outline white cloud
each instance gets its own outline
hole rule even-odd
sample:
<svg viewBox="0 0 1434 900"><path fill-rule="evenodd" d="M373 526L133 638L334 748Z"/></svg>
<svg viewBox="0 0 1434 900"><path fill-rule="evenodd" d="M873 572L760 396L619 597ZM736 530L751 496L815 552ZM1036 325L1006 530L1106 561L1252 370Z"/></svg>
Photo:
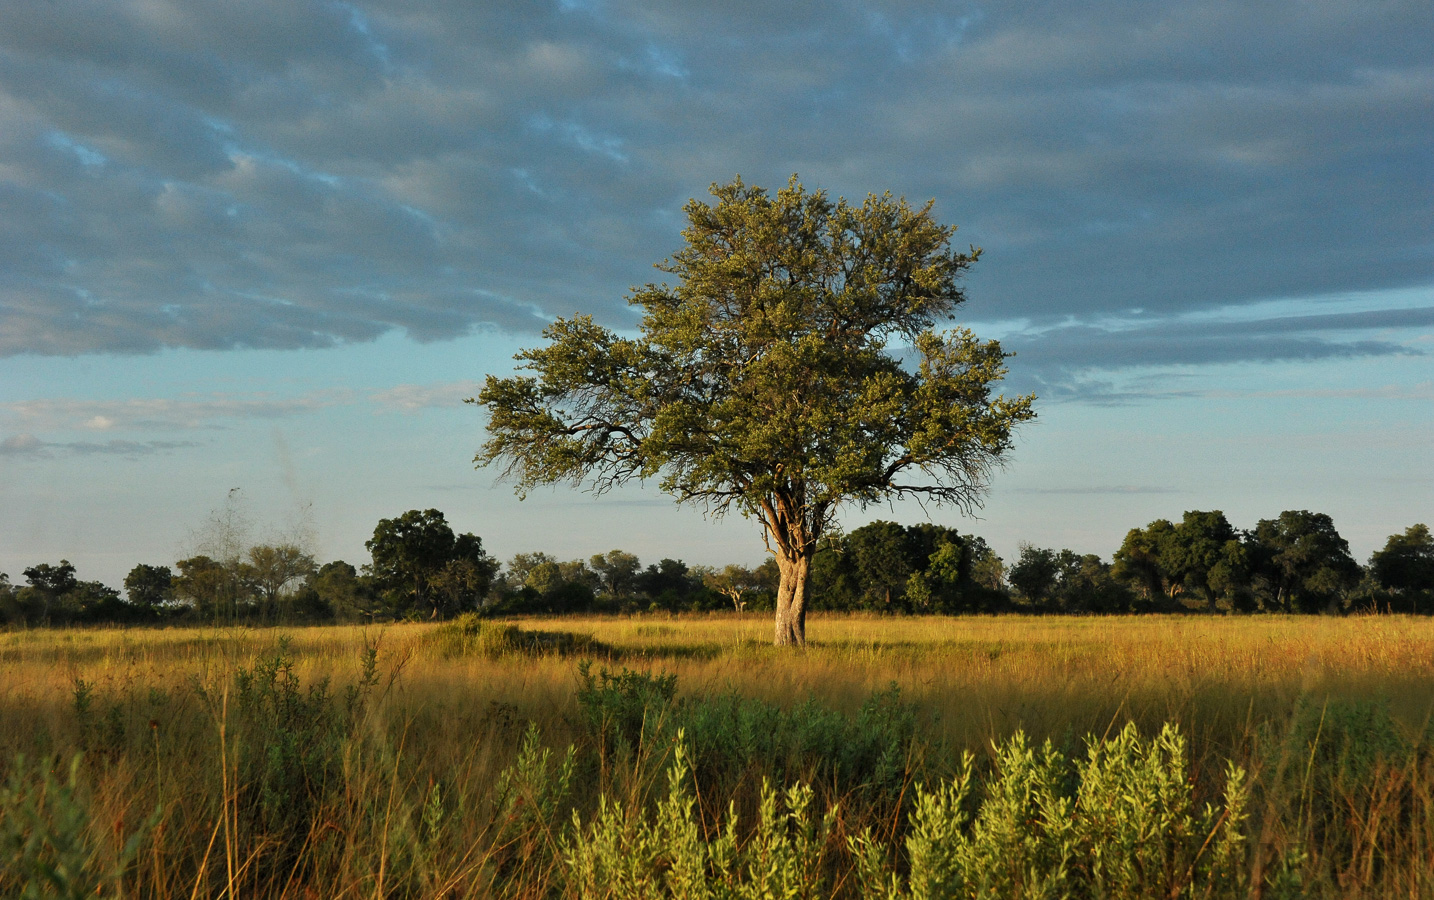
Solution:
<svg viewBox="0 0 1434 900"><path fill-rule="evenodd" d="M475 397L483 385L478 381L456 381L436 384L404 384L371 394L370 399L383 411L417 412L423 409L457 407L462 406L466 398Z"/></svg>

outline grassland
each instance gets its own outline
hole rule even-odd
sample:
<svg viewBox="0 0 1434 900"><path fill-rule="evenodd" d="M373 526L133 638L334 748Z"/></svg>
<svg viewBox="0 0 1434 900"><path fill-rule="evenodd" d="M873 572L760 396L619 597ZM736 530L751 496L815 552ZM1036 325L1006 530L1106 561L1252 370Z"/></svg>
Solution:
<svg viewBox="0 0 1434 900"><path fill-rule="evenodd" d="M835 807L811 881L815 894L860 894L858 837L868 829L901 885L909 874L914 784L959 777L961 753L971 751L977 782L994 784L1013 733L1052 743L1070 761L1085 757L1085 736L1112 737L1129 722L1148 737L1172 723L1186 742L1186 779L1199 803L1220 803L1230 762L1247 771L1250 790L1237 879L1175 887L1187 895L1431 896L1434 886L1434 741L1434 621L1400 617L877 618L813 616L804 653L772 649L766 619L718 616L531 619L498 642L463 644L431 624L293 629L29 631L0 634L0 757L7 769L4 835L14 860L0 888L16 890L65 857L79 886L149 897L422 897L603 895L574 876L572 811L595 823L600 797L625 799L627 836L662 797L679 727L696 763L695 822L709 841L720 831L732 798L740 843L755 843L763 780L810 783L814 815ZM746 722L764 734L731 739L715 719ZM559 761L570 747L573 766L564 792ZM653 674L602 681L599 669ZM825 746L823 742L873 748L864 756ZM531 730L527 766L514 767ZM1071 895L1096 895L1081 881Z"/></svg>

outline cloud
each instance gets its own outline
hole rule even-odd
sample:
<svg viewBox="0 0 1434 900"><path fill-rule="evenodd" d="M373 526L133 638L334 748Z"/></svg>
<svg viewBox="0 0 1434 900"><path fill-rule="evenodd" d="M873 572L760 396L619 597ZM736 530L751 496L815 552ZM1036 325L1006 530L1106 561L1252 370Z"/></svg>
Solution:
<svg viewBox="0 0 1434 900"><path fill-rule="evenodd" d="M1206 396L1206 390L1183 384L1174 372L1181 367L1219 363L1253 363L1428 355L1412 330L1434 326L1434 307L1339 311L1300 315L1250 314L1237 308L1218 312L1164 316L1104 317L1046 325L1026 324L1004 330L1001 347L1017 355L1011 366L1011 384L1019 391L1034 390L1046 399L1070 399L1115 404L1178 396ZM1159 373L1143 378L1130 374L1141 371Z"/></svg>
<svg viewBox="0 0 1434 900"><path fill-rule="evenodd" d="M1060 495L1137 495L1182 493L1181 490L1169 487L1113 485L1114 486L1099 486L1052 488L1026 487L1008 488L1004 490L1013 493Z"/></svg>
<svg viewBox="0 0 1434 900"><path fill-rule="evenodd" d="M8 437L0 441L0 455L43 455L46 445L38 439L34 434L22 433Z"/></svg>
<svg viewBox="0 0 1434 900"><path fill-rule="evenodd" d="M202 446L195 441L150 441L112 440L104 442L48 442L40 440L32 434L24 433L0 440L0 455L35 458L49 458L57 454L90 455L111 455L131 458L169 452L174 450Z"/></svg>
<svg viewBox="0 0 1434 900"><path fill-rule="evenodd" d="M0 404L0 409L35 431L80 430L185 430L222 427L226 420L287 418L353 402L355 393L345 390L323 390L292 397L279 397L267 394L193 394L172 398L138 398L118 400L94 400L74 398L49 398Z"/></svg>
<svg viewBox="0 0 1434 900"><path fill-rule="evenodd" d="M424 409L458 407L462 406L466 398L475 397L482 387L481 383L474 381L458 381L438 384L404 384L371 394L369 399L384 411L416 412Z"/></svg>
<svg viewBox="0 0 1434 900"><path fill-rule="evenodd" d="M938 214L989 252L968 282L978 318L1089 319L1141 310L1166 317L1266 298L1432 284L1426 175L1434 108L1434 69L1425 46L1434 10L1418 0L1391 0L1374 12L1334 0L1265 3L950 5L933 11L886 3L811 8L622 2L542 5L261 0L229 5L190 0L0 6L0 354L152 353L162 348L316 347L370 340L395 329L424 342L489 328L533 333L552 317L585 310L614 325L632 322L622 296L678 245L682 202L736 173L772 187L797 170L807 182L858 198L873 189L938 200ZM1285 342L1281 359L1318 357L1320 342ZM1207 341L1186 354L1201 362L1222 347Z"/></svg>

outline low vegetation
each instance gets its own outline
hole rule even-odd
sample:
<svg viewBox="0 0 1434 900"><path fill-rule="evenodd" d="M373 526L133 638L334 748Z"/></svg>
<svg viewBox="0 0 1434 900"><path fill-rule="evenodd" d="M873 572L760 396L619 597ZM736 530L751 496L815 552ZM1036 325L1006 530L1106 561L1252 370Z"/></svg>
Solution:
<svg viewBox="0 0 1434 900"><path fill-rule="evenodd" d="M289 629L55 630L0 634L0 669L8 688L0 710L0 895L44 897L1150 897L1426 897L1434 887L1434 622L1415 617L819 617L820 640L798 655L768 645L769 621L732 612L718 615L564 618Z"/></svg>

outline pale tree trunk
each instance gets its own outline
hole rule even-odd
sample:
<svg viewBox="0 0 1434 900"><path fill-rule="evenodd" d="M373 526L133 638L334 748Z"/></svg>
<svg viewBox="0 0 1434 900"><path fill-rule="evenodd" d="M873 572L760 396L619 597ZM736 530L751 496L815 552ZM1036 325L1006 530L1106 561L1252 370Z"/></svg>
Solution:
<svg viewBox="0 0 1434 900"><path fill-rule="evenodd" d="M779 552L776 557L780 575L776 604L774 644L778 646L805 646L805 617L810 595L810 569L812 548L804 547L789 555Z"/></svg>

